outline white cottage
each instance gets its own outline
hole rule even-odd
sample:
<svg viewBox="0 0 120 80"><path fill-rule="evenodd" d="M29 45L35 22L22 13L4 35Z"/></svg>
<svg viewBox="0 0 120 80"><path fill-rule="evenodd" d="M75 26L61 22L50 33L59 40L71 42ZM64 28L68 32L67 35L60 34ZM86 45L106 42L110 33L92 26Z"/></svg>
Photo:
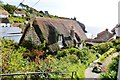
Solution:
<svg viewBox="0 0 120 80"><path fill-rule="evenodd" d="M0 27L11 27L11 24L7 18L0 18Z"/></svg>
<svg viewBox="0 0 120 80"><path fill-rule="evenodd" d="M22 11L18 11L18 10L14 12L14 16L19 17L26 17L26 14Z"/></svg>
<svg viewBox="0 0 120 80"><path fill-rule="evenodd" d="M9 17L9 13L8 12L4 10L0 10L0 18L5 18Z"/></svg>

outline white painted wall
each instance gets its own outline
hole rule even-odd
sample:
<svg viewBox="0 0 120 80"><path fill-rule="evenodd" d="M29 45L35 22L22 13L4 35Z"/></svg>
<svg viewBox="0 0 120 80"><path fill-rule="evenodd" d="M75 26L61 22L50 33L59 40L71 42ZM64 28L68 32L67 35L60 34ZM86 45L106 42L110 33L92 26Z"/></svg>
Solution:
<svg viewBox="0 0 120 80"><path fill-rule="evenodd" d="M2 26L7 27L5 26L10 27L11 27L11 24L9 23L5 24L7 23L0 23L0 27L4 27Z"/></svg>
<svg viewBox="0 0 120 80"><path fill-rule="evenodd" d="M0 14L0 18L8 18L9 16L10 15L6 15Z"/></svg>
<svg viewBox="0 0 120 80"><path fill-rule="evenodd" d="M115 29L116 36L119 36L120 38L120 27L116 28Z"/></svg>
<svg viewBox="0 0 120 80"><path fill-rule="evenodd" d="M26 17L26 15L24 14L18 14L14 13L14 17L15 16L19 17L17 16L22 17Z"/></svg>

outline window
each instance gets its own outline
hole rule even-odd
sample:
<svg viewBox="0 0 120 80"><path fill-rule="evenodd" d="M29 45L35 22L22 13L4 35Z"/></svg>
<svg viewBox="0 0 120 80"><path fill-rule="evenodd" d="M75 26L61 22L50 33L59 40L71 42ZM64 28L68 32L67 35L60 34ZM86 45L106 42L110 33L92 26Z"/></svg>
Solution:
<svg viewBox="0 0 120 80"><path fill-rule="evenodd" d="M62 41L62 35L59 35L58 40L58 41Z"/></svg>

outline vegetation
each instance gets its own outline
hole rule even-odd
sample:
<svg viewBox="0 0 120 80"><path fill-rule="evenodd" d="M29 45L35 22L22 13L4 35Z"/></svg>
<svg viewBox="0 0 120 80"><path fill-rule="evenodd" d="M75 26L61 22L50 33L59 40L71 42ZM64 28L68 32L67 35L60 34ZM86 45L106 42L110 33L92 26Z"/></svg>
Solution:
<svg viewBox="0 0 120 80"><path fill-rule="evenodd" d="M92 50L93 49L98 53L102 55L103 54L109 50L111 48L113 48L117 50L117 52L120 51L120 39L116 39L118 40L113 40L109 42L102 43L95 46L92 46Z"/></svg>
<svg viewBox="0 0 120 80"><path fill-rule="evenodd" d="M96 50L98 53L102 55L102 54L106 52L111 48L113 47L113 43L111 42L104 42L106 43L102 43L92 47L92 49Z"/></svg>
<svg viewBox="0 0 120 80"><path fill-rule="evenodd" d="M117 80L117 78L118 66L119 56L116 57L112 59L112 61L108 66L108 71L105 73L100 75L101 80L105 80L106 78L110 80Z"/></svg>
<svg viewBox="0 0 120 80"><path fill-rule="evenodd" d="M60 51L58 51L56 57L59 58L63 57L69 54L69 55L73 54L77 56L80 60L80 62L86 66L87 68L89 64L93 61L97 59L95 51L87 48L86 46L85 48L84 48L81 50L74 48L67 49Z"/></svg>
<svg viewBox="0 0 120 80"><path fill-rule="evenodd" d="M11 22L20 23L24 23L26 20L26 18L22 17L9 17L9 19Z"/></svg>
<svg viewBox="0 0 120 80"><path fill-rule="evenodd" d="M44 57L44 55L42 55L47 53L43 51L39 49L39 51L37 48L33 50L33 48L30 52L30 50L25 48L21 46L16 46L13 42L13 41L1 39L2 44L1 48L2 52L2 73L9 73L26 72L32 72L36 71L45 72L64 72L69 74L63 76L65 77L69 77L69 78L73 75L70 73L75 72L76 72L76 76L73 77L84 77L84 72L86 67L93 61L97 58L95 55L94 51L87 49L89 48L84 48L81 50L74 48L72 48L66 49L62 51L58 51L56 55L48 55ZM50 75L48 76L54 78L61 77L62 79L63 75ZM41 46L42 48L40 49L44 49L45 45L43 44ZM62 57L61 53L62 54L65 53Z"/></svg>
<svg viewBox="0 0 120 80"><path fill-rule="evenodd" d="M100 58L100 62L102 62L109 56L116 52L116 49L114 48L110 48L108 51L103 54L102 55Z"/></svg>
<svg viewBox="0 0 120 80"><path fill-rule="evenodd" d="M1 48L2 52L2 72L0 73L9 73L26 72L32 72L36 71L43 72L68 72L68 74L63 76L64 75L60 75L54 74L55 75L49 74L48 76L52 78L56 78L61 77L59 78L66 77L70 77L72 76L71 72L76 72L76 74L74 77L84 78L84 73L85 69L89 66L90 63L98 58L96 55L99 53L97 52L101 52L101 54L103 54L100 58L104 60L107 56L112 54L113 53L120 50L118 49L120 48L115 48L120 45L119 42L119 40L114 40L108 43L104 43L94 46L90 49L86 47L80 50L76 48L72 48L64 49L53 54L48 54L45 48L46 47L45 42L41 45L39 46L35 46L34 44L34 48L29 48L30 45L29 44L25 44L20 46L15 45L12 40L5 40L3 39L1 40L2 44ZM108 72L107 72L100 77L102 78L116 78L117 70L118 63L118 59L116 57L109 66L108 68ZM107 44L107 47L104 46L104 48L110 47L109 48L105 53L102 53L103 50L101 46L105 45L103 44ZM110 76L108 76L112 74L114 75ZM97 49L97 51L95 51L96 49ZM99 50L100 49L101 47L101 50ZM29 76L32 77L34 76ZM98 49L96 48L100 48ZM116 68L114 68L115 66ZM116 65L113 65L114 64Z"/></svg>
<svg viewBox="0 0 120 80"><path fill-rule="evenodd" d="M10 13L11 14L13 14L16 9L16 7L12 5L8 4L6 4L5 6L4 4L4 9Z"/></svg>

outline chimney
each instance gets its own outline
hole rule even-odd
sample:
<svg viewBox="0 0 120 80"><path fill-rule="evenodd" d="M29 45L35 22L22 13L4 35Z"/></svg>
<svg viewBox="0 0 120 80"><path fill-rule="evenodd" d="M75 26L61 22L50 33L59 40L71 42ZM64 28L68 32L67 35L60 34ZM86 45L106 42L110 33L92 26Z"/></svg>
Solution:
<svg viewBox="0 0 120 80"><path fill-rule="evenodd" d="M75 37L74 27L72 26L71 25L70 35L72 39L72 41Z"/></svg>
<svg viewBox="0 0 120 80"><path fill-rule="evenodd" d="M108 31L108 29L104 30L107 31Z"/></svg>

